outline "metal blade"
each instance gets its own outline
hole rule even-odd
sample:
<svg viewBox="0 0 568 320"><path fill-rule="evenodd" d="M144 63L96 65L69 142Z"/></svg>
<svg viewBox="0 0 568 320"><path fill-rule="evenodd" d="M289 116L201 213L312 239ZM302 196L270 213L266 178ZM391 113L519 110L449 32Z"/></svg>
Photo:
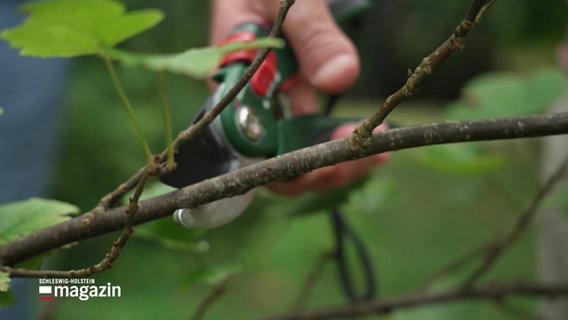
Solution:
<svg viewBox="0 0 568 320"><path fill-rule="evenodd" d="M173 187L180 188L210 178L229 172L239 167L239 160L226 140L218 122L214 121L203 132L193 139L180 146L178 151L175 156L175 161L177 165L176 169L160 177L160 181ZM193 124L200 120L213 106L213 99L209 98L202 107L191 122Z"/></svg>

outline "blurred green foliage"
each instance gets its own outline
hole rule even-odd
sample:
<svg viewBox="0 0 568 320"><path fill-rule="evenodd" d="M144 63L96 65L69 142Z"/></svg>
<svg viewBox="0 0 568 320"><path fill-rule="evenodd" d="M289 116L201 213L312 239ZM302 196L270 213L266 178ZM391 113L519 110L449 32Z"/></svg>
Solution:
<svg viewBox="0 0 568 320"><path fill-rule="evenodd" d="M94 277L98 283L110 282L123 286L122 298L81 302L68 299L61 302L56 319L136 318L141 319L186 319L212 288L230 274L239 274L224 297L207 312L207 319L248 318L282 312L290 310L312 265L322 253L332 247L332 237L325 211L332 205L339 205L369 248L377 269L381 296L401 294L412 290L431 274L471 249L504 234L535 194L538 181L537 149L533 141L486 143L479 145L429 151L413 150L397 152L386 165L372 172L369 178L347 190L289 198L261 190L248 211L232 224L207 232L186 230L165 219L141 226L112 269ZM73 76L67 87L68 111L57 181L57 198L79 205L83 210L91 208L101 196L113 189L145 163L101 62L93 57L76 60ZM440 100L456 96L462 83L473 74L496 68L534 68L539 64L550 64L552 44L560 38L567 11L560 1L526 2L499 2L469 40L467 50L455 57L431 80L422 96ZM445 0L427 1L382 1L365 20L357 39L364 65L362 79L351 95L373 97L382 96L403 83L407 68L414 66L450 32L465 10L467 3ZM166 19L155 28L123 44L123 48L155 53L179 52L188 48L206 45L208 1L171 1L127 0L127 8L136 9L157 6L166 13ZM152 72L119 66L119 73L154 152L164 148L157 75ZM381 319L513 319L491 305L480 302L462 302L391 313ZM175 131L181 130L207 96L205 83L168 74L167 81ZM507 253L483 280L498 279L503 280L533 279L535 275L533 238L530 234ZM115 235L96 238L52 257L50 267L77 268L101 259ZM314 308L340 304L346 301L340 289L335 266L329 263L323 270L306 307ZM516 76L488 80L478 79L489 90L511 81L515 90L524 90ZM466 273L467 268L457 270L435 284L434 289L445 288L460 281ZM495 90L492 97L509 105L511 90ZM348 101L342 113L367 112L369 108L357 109ZM552 98L544 91L537 101L544 107ZM515 64L502 57L517 57L517 61L530 61L531 65ZM427 118L444 118L437 110L429 110ZM533 302L512 300L529 311ZM408 114L425 106L418 100ZM458 104L467 104L467 94Z"/></svg>
<svg viewBox="0 0 568 320"><path fill-rule="evenodd" d="M447 117L451 119L469 120L484 117L501 117L521 115L527 115L546 112L548 108L564 94L568 83L565 75L560 68L540 68L529 73L515 72L495 72L484 74L473 79L462 88L462 98L450 104L447 109Z"/></svg>

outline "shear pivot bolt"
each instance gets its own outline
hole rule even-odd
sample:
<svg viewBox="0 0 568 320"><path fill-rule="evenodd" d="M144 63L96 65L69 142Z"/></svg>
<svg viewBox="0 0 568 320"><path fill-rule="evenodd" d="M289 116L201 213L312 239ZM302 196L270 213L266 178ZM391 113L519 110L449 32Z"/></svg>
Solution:
<svg viewBox="0 0 568 320"><path fill-rule="evenodd" d="M242 131L247 138L253 141L257 140L263 135L264 131L259 118L255 113L253 109L247 106L244 106L239 109L237 117L238 123Z"/></svg>

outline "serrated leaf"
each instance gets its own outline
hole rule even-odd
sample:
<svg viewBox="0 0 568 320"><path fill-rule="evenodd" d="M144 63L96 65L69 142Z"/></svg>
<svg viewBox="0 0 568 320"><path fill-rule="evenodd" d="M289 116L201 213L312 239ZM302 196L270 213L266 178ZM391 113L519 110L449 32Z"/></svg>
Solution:
<svg viewBox="0 0 568 320"><path fill-rule="evenodd" d="M268 48L280 48L284 46L283 40L272 38L261 38L254 41L243 43L237 43L237 42L215 47L193 48L180 53L170 54L148 54L132 53L115 49L104 51L108 56L129 66L142 66L154 71L166 71L185 75L201 79L208 77L211 70L218 65L220 58L229 53L237 51L254 49L263 47Z"/></svg>
<svg viewBox="0 0 568 320"><path fill-rule="evenodd" d="M487 173L502 167L505 163L505 159L501 156L482 151L471 144L449 144L443 145L431 146L422 150L419 154L419 160L430 167L440 171L452 174L469 175L473 175Z"/></svg>
<svg viewBox="0 0 568 320"><path fill-rule="evenodd" d="M75 214L79 212L79 208L71 204L54 200L35 198L9 203L0 206L0 240L0 244L16 239L30 233L61 222L70 219L70 215Z"/></svg>
<svg viewBox="0 0 568 320"><path fill-rule="evenodd" d="M112 47L121 42L154 26L163 19L163 14L157 10L141 10L126 13L124 5L120 2L109 0L59 0L27 4L22 7L30 16L19 26L3 30L1 37L9 41L13 47L21 48L21 54L26 55L44 57L68 57L98 53L102 48Z"/></svg>

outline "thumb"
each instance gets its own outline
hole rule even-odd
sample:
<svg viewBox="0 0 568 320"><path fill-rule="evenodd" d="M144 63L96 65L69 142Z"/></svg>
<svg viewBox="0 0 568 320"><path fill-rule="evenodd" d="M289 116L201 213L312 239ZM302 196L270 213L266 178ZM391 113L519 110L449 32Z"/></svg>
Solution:
<svg viewBox="0 0 568 320"><path fill-rule="evenodd" d="M328 93L336 93L347 89L356 81L360 70L359 59L355 47L347 37L339 28L335 22L325 1L321 0L310 0L308 1L299 1L291 8L284 25L283 30L291 45L297 57L302 74L313 87Z"/></svg>

